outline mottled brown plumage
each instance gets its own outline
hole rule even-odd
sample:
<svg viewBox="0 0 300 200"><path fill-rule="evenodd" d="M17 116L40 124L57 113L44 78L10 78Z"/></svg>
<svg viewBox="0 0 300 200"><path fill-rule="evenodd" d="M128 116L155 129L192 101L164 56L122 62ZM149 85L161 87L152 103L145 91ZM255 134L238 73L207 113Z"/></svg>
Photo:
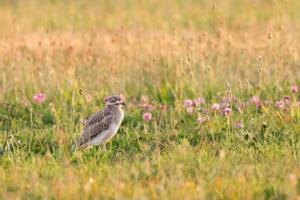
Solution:
<svg viewBox="0 0 300 200"><path fill-rule="evenodd" d="M97 144L104 143L113 137L116 133L123 119L124 114L121 107L125 103L117 96L112 96L107 100L105 109L90 116L85 122L85 127L82 134L77 143L81 148L85 148L91 145L95 145Z"/></svg>

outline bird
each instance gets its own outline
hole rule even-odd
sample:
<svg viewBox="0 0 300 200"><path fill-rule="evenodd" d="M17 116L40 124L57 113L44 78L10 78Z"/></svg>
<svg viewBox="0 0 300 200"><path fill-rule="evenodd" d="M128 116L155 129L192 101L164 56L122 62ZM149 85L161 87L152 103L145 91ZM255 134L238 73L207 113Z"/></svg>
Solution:
<svg viewBox="0 0 300 200"><path fill-rule="evenodd" d="M106 151L106 142L113 138L117 132L123 120L124 116L123 106L125 106L125 103L120 96L110 96L106 101L105 108L101 111L97 112L93 114L84 121L84 128L82 133L77 142L77 144L81 150L85 149L91 146L96 145L103 144L104 151Z"/></svg>

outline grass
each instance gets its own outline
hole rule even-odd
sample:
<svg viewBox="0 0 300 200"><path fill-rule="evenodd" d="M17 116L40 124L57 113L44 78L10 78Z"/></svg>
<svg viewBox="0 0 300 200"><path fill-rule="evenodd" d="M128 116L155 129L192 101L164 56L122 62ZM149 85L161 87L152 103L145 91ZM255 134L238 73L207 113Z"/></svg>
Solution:
<svg viewBox="0 0 300 200"><path fill-rule="evenodd" d="M0 88L0 199L297 199L300 193L299 149L300 117L300 93L292 93L289 86L300 85L299 54L299 12L300 4L296 1L240 1L236 0L214 1L95 1L44 1L30 0L25 2L19 1L0 1ZM124 94L127 100L125 119L118 133L107 145L109 151L103 152L99 146L83 152L78 151L74 145L82 130L81 120L104 106L103 97L112 94ZM184 99L193 99L203 97L206 101L189 114L183 104ZM211 104L227 102L232 112L225 116L211 109ZM154 110L146 111L140 99L145 94ZM33 96L41 91L47 96L43 103L34 102ZM276 101L282 100L286 95L292 99L285 102L285 110L276 106ZM148 122L143 121L142 116L145 112L152 112L152 119ZM256 107L251 99L254 95L259 98L261 105ZM202 124L197 122L198 117L210 119ZM236 128L237 123L242 123L244 127ZM159 109L162 104L167 109Z"/></svg>

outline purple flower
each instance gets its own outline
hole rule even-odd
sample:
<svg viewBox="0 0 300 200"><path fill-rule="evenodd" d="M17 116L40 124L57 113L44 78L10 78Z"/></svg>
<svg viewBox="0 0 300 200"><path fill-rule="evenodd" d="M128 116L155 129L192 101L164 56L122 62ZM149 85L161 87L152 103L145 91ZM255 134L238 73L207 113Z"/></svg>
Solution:
<svg viewBox="0 0 300 200"><path fill-rule="evenodd" d="M240 129L244 128L244 124L241 122L237 123L233 126L235 127L233 128Z"/></svg>
<svg viewBox="0 0 300 200"><path fill-rule="evenodd" d="M194 100L193 101L193 106L197 106L196 107L200 105L205 103L205 102L204 98L198 98Z"/></svg>
<svg viewBox="0 0 300 200"><path fill-rule="evenodd" d="M147 104L143 105L143 108L148 111L152 111L154 108L154 106L150 104Z"/></svg>
<svg viewBox="0 0 300 200"><path fill-rule="evenodd" d="M221 110L220 109L220 104L216 103L214 103L211 107L212 110L215 111Z"/></svg>
<svg viewBox="0 0 300 200"><path fill-rule="evenodd" d="M292 93L297 93L298 91L298 86L296 85L292 85L291 88L290 88Z"/></svg>
<svg viewBox="0 0 300 200"><path fill-rule="evenodd" d="M187 99L183 101L185 102L183 103L185 107L189 107L193 106L193 101L191 99Z"/></svg>
<svg viewBox="0 0 300 200"><path fill-rule="evenodd" d="M223 111L223 115L227 115L226 116L231 114L231 109L229 108L225 108Z"/></svg>
<svg viewBox="0 0 300 200"><path fill-rule="evenodd" d="M253 96L250 101L251 103L256 105L256 107L260 107L261 105L261 101L259 97L257 96Z"/></svg>
<svg viewBox="0 0 300 200"><path fill-rule="evenodd" d="M251 102L255 104L259 103L260 102L260 98L258 96L254 96L251 98Z"/></svg>
<svg viewBox="0 0 300 200"><path fill-rule="evenodd" d="M289 96L284 96L283 98L285 102L289 102L291 99L291 97Z"/></svg>
<svg viewBox="0 0 300 200"><path fill-rule="evenodd" d="M283 100L279 100L281 101L276 101L275 104L277 108L283 109L285 105Z"/></svg>
<svg viewBox="0 0 300 200"><path fill-rule="evenodd" d="M143 120L146 121L150 121L152 117L152 114L148 112L147 112L143 114Z"/></svg>
<svg viewBox="0 0 300 200"><path fill-rule="evenodd" d="M34 95L33 100L38 103L43 103L41 102L45 101L46 98L45 94L41 93L37 93L39 94Z"/></svg>
<svg viewBox="0 0 300 200"><path fill-rule="evenodd" d="M188 107L187 109L186 107L187 113L192 114L193 113L193 109L195 108L192 107Z"/></svg>

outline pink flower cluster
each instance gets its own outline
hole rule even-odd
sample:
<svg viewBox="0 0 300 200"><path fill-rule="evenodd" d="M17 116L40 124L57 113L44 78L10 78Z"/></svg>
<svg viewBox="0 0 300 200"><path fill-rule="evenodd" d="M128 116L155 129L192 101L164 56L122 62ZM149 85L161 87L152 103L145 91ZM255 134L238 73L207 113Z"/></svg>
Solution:
<svg viewBox="0 0 300 200"><path fill-rule="evenodd" d="M275 104L276 107L286 112L288 111L291 104L292 98L289 96L284 96L283 99L279 100L276 101Z"/></svg>
<svg viewBox="0 0 300 200"><path fill-rule="evenodd" d="M152 118L152 114L151 112L155 110L155 106L153 104L149 103L149 99L148 96L144 95L143 94L140 98L140 102L139 107L146 111L142 115L143 120L147 122L151 120ZM158 107L160 111L161 112L165 111L167 109L167 105L162 104L158 106Z"/></svg>
<svg viewBox="0 0 300 200"><path fill-rule="evenodd" d="M300 101L295 101L295 96L292 97L286 94L282 99L275 101L275 105L272 100L263 100L258 96L252 96L249 100L244 102L240 101L236 97L231 95L232 96L227 96L223 98L220 102L213 102L210 106L205 104L205 100L203 98L199 98L194 100L190 99L186 99L183 101L183 105L189 115L190 114L198 113L197 122L201 124L210 120L208 114L218 114L222 116L229 116L235 111L241 113L243 113L245 109L249 106L254 105L258 111L263 107L267 107L274 106L279 109L284 111L288 111L291 105L295 105L300 107ZM298 86L294 85L290 87L290 92L293 94L299 93ZM244 124L241 122L237 122L233 127L237 129L241 129L244 128Z"/></svg>
<svg viewBox="0 0 300 200"><path fill-rule="evenodd" d="M262 105L262 103L259 97L258 96L254 96L250 99L250 103L254 104L256 107L256 108L260 108Z"/></svg>
<svg viewBox="0 0 300 200"><path fill-rule="evenodd" d="M152 118L152 114L148 112L147 112L143 114L143 120L146 121L150 121Z"/></svg>
<svg viewBox="0 0 300 200"><path fill-rule="evenodd" d="M223 115L227 116L231 114L232 111L231 108L226 107L226 109L225 107L222 113L223 113Z"/></svg>
<svg viewBox="0 0 300 200"><path fill-rule="evenodd" d="M154 108L154 106L150 104L149 105L149 100L147 96L143 95L142 95L140 99L141 105L142 108L147 111L152 111ZM144 121L148 122L149 121L152 119L152 113L150 112L145 112L142 117Z"/></svg>
<svg viewBox="0 0 300 200"><path fill-rule="evenodd" d="M42 103L43 102L46 100L46 95L43 93L37 93L37 94L33 96L33 100L38 103Z"/></svg>
<svg viewBox="0 0 300 200"><path fill-rule="evenodd" d="M189 99L184 100L183 104L189 114L192 114L194 110L194 108L196 108L204 104L205 104L205 100L202 98L198 98L193 100Z"/></svg>
<svg viewBox="0 0 300 200"><path fill-rule="evenodd" d="M292 85L290 89L292 93L298 93L298 86L296 85Z"/></svg>
<svg viewBox="0 0 300 200"><path fill-rule="evenodd" d="M213 105L212 103L211 109L214 111L219 111L221 107L220 104L216 103L214 103Z"/></svg>

